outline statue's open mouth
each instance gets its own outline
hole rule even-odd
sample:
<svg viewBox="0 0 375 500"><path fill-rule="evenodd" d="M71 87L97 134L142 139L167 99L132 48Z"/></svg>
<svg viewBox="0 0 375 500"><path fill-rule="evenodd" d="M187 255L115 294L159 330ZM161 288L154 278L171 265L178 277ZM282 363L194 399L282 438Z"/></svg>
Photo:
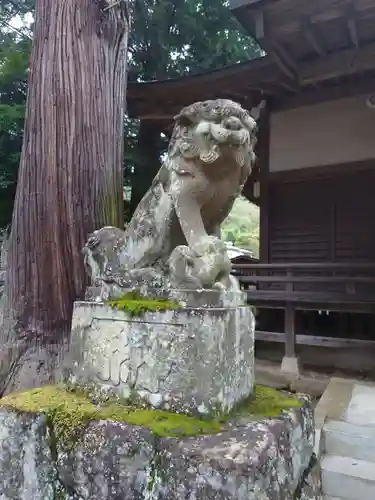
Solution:
<svg viewBox="0 0 375 500"><path fill-rule="evenodd" d="M236 130L232 130L221 124L204 121L199 123L195 130L195 134L200 142L200 147L195 149L203 163L211 164L217 161L223 154L222 148L229 147L233 148L233 154L238 164L243 164L246 153L246 145L248 144L250 150L250 134L248 130L242 126L241 122L235 126Z"/></svg>
<svg viewBox="0 0 375 500"><path fill-rule="evenodd" d="M221 126L222 125L212 124L211 127L211 134L214 139L220 144L243 145L249 140L249 132L243 128L235 131L226 129Z"/></svg>
<svg viewBox="0 0 375 500"><path fill-rule="evenodd" d="M195 133L204 137L208 140L212 139L219 144L242 145L250 141L250 136L249 131L242 127L237 130L232 130L225 127L221 124L205 122L201 122L197 127Z"/></svg>

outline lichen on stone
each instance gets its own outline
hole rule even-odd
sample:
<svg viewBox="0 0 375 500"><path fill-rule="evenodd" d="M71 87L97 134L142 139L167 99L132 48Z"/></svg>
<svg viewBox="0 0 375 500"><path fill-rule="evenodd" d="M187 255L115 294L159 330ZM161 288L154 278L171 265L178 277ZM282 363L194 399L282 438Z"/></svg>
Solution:
<svg viewBox="0 0 375 500"><path fill-rule="evenodd" d="M157 312L177 309L181 307L179 303L162 297L154 298L145 297L141 295L136 291L132 291L124 294L118 298L114 299L110 299L105 302L107 304L112 308L125 312L131 316L140 316L147 312Z"/></svg>

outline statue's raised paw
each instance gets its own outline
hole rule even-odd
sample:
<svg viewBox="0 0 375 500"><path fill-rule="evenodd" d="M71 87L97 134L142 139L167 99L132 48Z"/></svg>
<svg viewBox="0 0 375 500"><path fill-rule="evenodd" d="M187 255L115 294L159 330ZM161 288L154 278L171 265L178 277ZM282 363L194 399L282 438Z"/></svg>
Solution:
<svg viewBox="0 0 375 500"><path fill-rule="evenodd" d="M236 277L229 274L225 274L220 277L219 276L219 280L215 282L212 288L220 291L227 290L225 291L237 292L241 291L241 288L238 281Z"/></svg>
<svg viewBox="0 0 375 500"><path fill-rule="evenodd" d="M197 289L201 287L201 283L195 271L195 259L190 248L184 245L180 245L174 249L168 261L168 271L169 281L172 288L193 288Z"/></svg>
<svg viewBox="0 0 375 500"><path fill-rule="evenodd" d="M168 262L170 282L173 287L188 288L213 288L213 285L223 276L227 276L231 270L231 264L225 244L219 239L213 236L209 236L199 241L199 246L191 248L183 245L176 247L172 253ZM222 288L226 288L224 284Z"/></svg>
<svg viewBox="0 0 375 500"><path fill-rule="evenodd" d="M201 238L192 246L192 250L197 257L201 257L206 254L227 252L227 249L225 243L217 237L212 235L208 235Z"/></svg>

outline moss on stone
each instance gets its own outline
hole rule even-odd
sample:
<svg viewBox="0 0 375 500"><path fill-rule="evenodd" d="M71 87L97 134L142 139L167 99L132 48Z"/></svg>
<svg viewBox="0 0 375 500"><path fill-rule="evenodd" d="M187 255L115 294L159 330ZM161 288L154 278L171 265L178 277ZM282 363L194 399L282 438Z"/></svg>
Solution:
<svg viewBox="0 0 375 500"><path fill-rule="evenodd" d="M21 393L14 393L5 397L0 400L0 406L14 409L20 411L35 413L42 413L46 415L48 424L53 426L53 430L57 440L67 445L74 440L81 427L89 420L93 418L97 410L93 404L82 394L69 392L58 386L47 386L40 388L31 390Z"/></svg>
<svg viewBox="0 0 375 500"><path fill-rule="evenodd" d="M184 437L216 433L222 429L217 421L208 421L180 414L160 410L140 409L115 403L108 403L101 406L95 406L84 394L67 390L63 387L57 386L47 386L21 393L11 394L0 400L0 406L20 411L45 414L49 423L52 427L57 440L66 447L74 442L82 429L91 420L112 420L142 426L148 428L157 436Z"/></svg>
<svg viewBox="0 0 375 500"><path fill-rule="evenodd" d="M257 417L274 418L279 416L284 411L300 407L301 405L301 401L291 394L285 393L269 387L259 385L254 387L254 392L251 398L250 398L241 405L240 413L250 415Z"/></svg>
<svg viewBox="0 0 375 500"><path fill-rule="evenodd" d="M159 298L150 298L142 296L136 290L131 292L128 292L116 299L107 300L106 302L111 308L120 310L132 316L139 316L147 312L151 312L171 310L177 309L181 307L179 303L161 297Z"/></svg>
<svg viewBox="0 0 375 500"><path fill-rule="evenodd" d="M216 421L203 420L193 417L161 410L145 409L132 409L124 413L123 407L113 404L107 407L102 409L100 413L100 418L104 419L122 421L126 422L133 425L137 425L149 428L155 435L162 437L183 437L194 436L204 434L212 434L221 431L220 424Z"/></svg>
<svg viewBox="0 0 375 500"><path fill-rule="evenodd" d="M41 388L35 389L20 393L14 393L0 399L0 406L18 411L45 414L55 440L65 448L70 448L78 438L85 425L90 421L99 420L111 420L149 428L156 436L165 437L187 437L220 432L222 428L217 419L203 420L193 417L161 410L145 409L139 409L121 402L109 401L97 406L92 403L86 394L68 389L63 386L46 386ZM234 414L238 415L270 418L279 416L283 411L302 406L301 402L295 397L268 387L256 386L252 398L242 404ZM232 416L228 415L222 422L227 421Z"/></svg>

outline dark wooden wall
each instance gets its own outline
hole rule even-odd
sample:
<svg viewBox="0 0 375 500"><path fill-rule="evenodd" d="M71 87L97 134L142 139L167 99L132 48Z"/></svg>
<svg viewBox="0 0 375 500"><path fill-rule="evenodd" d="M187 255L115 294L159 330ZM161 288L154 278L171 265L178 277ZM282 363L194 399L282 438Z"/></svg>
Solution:
<svg viewBox="0 0 375 500"><path fill-rule="evenodd" d="M305 177L293 178L298 175L289 171L285 179L279 177L272 180L269 185L268 219L269 243L269 262L375 262L375 160L373 167L357 170L343 168L341 172L335 167L330 175L328 166L326 175L319 174L315 177L313 170Z"/></svg>

